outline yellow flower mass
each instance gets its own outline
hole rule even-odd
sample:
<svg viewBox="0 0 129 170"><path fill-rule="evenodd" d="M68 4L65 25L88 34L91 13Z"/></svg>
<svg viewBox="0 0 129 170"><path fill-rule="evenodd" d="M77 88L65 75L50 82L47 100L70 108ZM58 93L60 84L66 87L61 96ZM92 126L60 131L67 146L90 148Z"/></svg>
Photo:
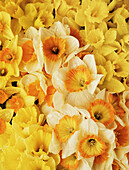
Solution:
<svg viewBox="0 0 129 170"><path fill-rule="evenodd" d="M129 0L33 0L0 0L0 170L69 170L125 170L129 169Z"/></svg>

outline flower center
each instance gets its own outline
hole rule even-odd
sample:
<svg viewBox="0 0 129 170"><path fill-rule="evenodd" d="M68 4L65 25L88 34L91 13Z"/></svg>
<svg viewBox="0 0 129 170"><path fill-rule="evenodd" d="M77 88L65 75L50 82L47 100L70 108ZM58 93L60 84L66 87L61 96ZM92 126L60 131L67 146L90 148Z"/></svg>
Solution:
<svg viewBox="0 0 129 170"><path fill-rule="evenodd" d="M43 52L45 57L54 62L55 62L62 57L65 51L65 40L64 40L61 38L53 36L50 37L45 39L43 43Z"/></svg>
<svg viewBox="0 0 129 170"><path fill-rule="evenodd" d="M3 68L1 69L0 70L0 76L6 76L8 72L7 69Z"/></svg>
<svg viewBox="0 0 129 170"><path fill-rule="evenodd" d="M12 52L9 48L6 48L0 51L0 61L6 61L4 62L9 63L13 61L14 57L13 53Z"/></svg>
<svg viewBox="0 0 129 170"><path fill-rule="evenodd" d="M109 103L107 103L103 100L102 99L98 99L96 100L92 103L90 103L89 110L88 108L90 114L91 114L92 119L97 122L98 121L102 123L106 126L107 126L113 122L115 117L114 114L114 110L113 106Z"/></svg>
<svg viewBox="0 0 129 170"><path fill-rule="evenodd" d="M96 141L95 139L89 139L88 141L88 145L91 146L95 145Z"/></svg>
<svg viewBox="0 0 129 170"><path fill-rule="evenodd" d="M60 118L59 124L56 124L55 128L55 132L59 141L63 143L67 141L71 136L73 134L74 134L78 127L78 118L77 116L73 116L71 117L67 115L65 115L61 120Z"/></svg>
<svg viewBox="0 0 129 170"><path fill-rule="evenodd" d="M75 92L80 91L86 88L89 83L90 85L91 80L91 76L89 70L87 68L86 69L84 65L81 65L79 66L75 69L73 69L69 70L69 71L66 76L67 76L67 78L65 82L66 89L70 92Z"/></svg>
<svg viewBox="0 0 129 170"><path fill-rule="evenodd" d="M98 137L95 135L87 135L87 136L81 139L79 143L79 151L82 157L83 156L85 158L89 158L91 157L100 155L104 153L107 147L100 137Z"/></svg>
<svg viewBox="0 0 129 170"><path fill-rule="evenodd" d="M61 160L61 165L65 168L70 169L73 170L71 169L76 169L78 165L78 161L79 162L77 158L78 158L77 153L75 153L69 156L64 159Z"/></svg>
<svg viewBox="0 0 129 170"><path fill-rule="evenodd" d="M59 51L58 47L54 47L53 46L52 51L54 54L58 54L59 52Z"/></svg>
<svg viewBox="0 0 129 170"><path fill-rule="evenodd" d="M103 118L103 115L101 113L97 112L94 114L94 115L97 120L99 120Z"/></svg>

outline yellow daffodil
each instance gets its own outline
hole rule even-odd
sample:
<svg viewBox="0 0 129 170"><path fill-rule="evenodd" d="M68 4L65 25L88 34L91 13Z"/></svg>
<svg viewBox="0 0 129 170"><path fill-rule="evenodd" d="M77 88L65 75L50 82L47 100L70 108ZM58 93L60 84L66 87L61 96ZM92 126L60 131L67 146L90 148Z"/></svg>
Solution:
<svg viewBox="0 0 129 170"><path fill-rule="evenodd" d="M38 129L40 124L42 124L44 120L43 121L44 116L43 114L39 114L38 108L37 110L36 107L32 106L33 107L28 107L19 109L15 117L13 118L12 125L15 130L16 133L20 136L24 138L28 137L31 134ZM27 121L24 121L25 120Z"/></svg>
<svg viewBox="0 0 129 170"><path fill-rule="evenodd" d="M35 19L37 15L37 11L34 5L35 4L29 3L25 6L25 15L20 17L19 20L20 25L25 29L30 28L28 27L33 26L34 19Z"/></svg>
<svg viewBox="0 0 129 170"><path fill-rule="evenodd" d="M85 26L85 20L87 20L92 23L99 23L105 18L108 16L108 11L109 13L107 5L105 2L99 0L99 2L95 0L90 1L90 0L87 1L85 0L82 4L78 11L77 10L76 21L77 23L82 26Z"/></svg>
<svg viewBox="0 0 129 170"><path fill-rule="evenodd" d="M18 65L20 64L22 56L22 49L21 47L17 45L18 41L18 36L15 36L14 39L10 40L12 41L7 40L4 42L2 50L0 52L0 61L4 61L6 63L10 63L11 66L14 70L14 76L18 77L19 75L19 70Z"/></svg>
<svg viewBox="0 0 129 170"><path fill-rule="evenodd" d="M1 12L0 13L0 36L1 38L12 39L14 36L11 29L11 18L9 14L3 11Z"/></svg>
<svg viewBox="0 0 129 170"><path fill-rule="evenodd" d="M0 80L1 84L0 82L0 88L4 88L5 87L7 82L10 77L10 76L14 74L14 71L10 63L5 63L4 61L0 61Z"/></svg>
<svg viewBox="0 0 129 170"><path fill-rule="evenodd" d="M25 144L27 148L27 153L33 156L34 157L38 157L36 156L40 157L41 160L45 160L46 165L50 167L50 168L54 168L55 170L55 168L58 163L55 162L59 156L57 155L56 155L49 153L49 147L51 140L52 136L51 132L46 131L45 129L43 130L39 129L41 130L36 131L34 134L27 139L26 138ZM31 142L31 146L30 144ZM50 162L52 163L49 163Z"/></svg>
<svg viewBox="0 0 129 170"><path fill-rule="evenodd" d="M10 16L17 19L24 15L24 13L20 6L19 5L12 1L10 2L9 2L5 4L6 12L10 14Z"/></svg>

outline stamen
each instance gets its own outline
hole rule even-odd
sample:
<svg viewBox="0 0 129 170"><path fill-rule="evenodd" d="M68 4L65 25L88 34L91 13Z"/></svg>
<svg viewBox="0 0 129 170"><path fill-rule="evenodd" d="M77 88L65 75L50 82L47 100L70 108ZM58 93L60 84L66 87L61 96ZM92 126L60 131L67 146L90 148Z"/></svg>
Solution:
<svg viewBox="0 0 129 170"><path fill-rule="evenodd" d="M1 70L0 68L0 76L6 76L8 72L6 68L2 68Z"/></svg>
<svg viewBox="0 0 129 170"><path fill-rule="evenodd" d="M58 47L54 47L53 46L52 51L54 54L58 54L59 52L59 51Z"/></svg>
<svg viewBox="0 0 129 170"><path fill-rule="evenodd" d="M100 113L98 112L97 111L94 115L97 120L101 120L103 117L104 116Z"/></svg>
<svg viewBox="0 0 129 170"><path fill-rule="evenodd" d="M95 145L96 142L95 139L89 139L88 141L88 145L91 146Z"/></svg>

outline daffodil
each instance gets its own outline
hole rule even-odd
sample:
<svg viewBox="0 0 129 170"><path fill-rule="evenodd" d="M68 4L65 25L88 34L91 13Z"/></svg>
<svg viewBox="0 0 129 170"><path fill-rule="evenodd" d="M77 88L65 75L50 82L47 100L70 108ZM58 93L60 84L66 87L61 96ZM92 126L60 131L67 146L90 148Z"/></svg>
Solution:
<svg viewBox="0 0 129 170"><path fill-rule="evenodd" d="M127 146L128 145L129 135L129 126L127 125L126 124L123 128L119 123L117 123L117 127L114 131L116 137L116 141L115 141L117 146Z"/></svg>
<svg viewBox="0 0 129 170"><path fill-rule="evenodd" d="M36 97L35 98L35 100L38 100L40 105L42 103L44 102L47 88L45 76L44 76L40 73L36 72L38 73L34 72L33 74L28 74L23 77L22 76L21 82L26 91L28 95Z"/></svg>
<svg viewBox="0 0 129 170"><path fill-rule="evenodd" d="M59 22L55 22L49 29L41 28L39 30L39 35L43 44L43 50L44 64L46 72L51 75L57 70L58 70L65 61L70 53L71 53L77 49L78 49L79 45L79 44L78 40L74 37L69 35L70 34L69 29L70 28L66 28L62 23L58 21Z"/></svg>
<svg viewBox="0 0 129 170"><path fill-rule="evenodd" d="M49 169L55 169L55 168L57 165L59 161L57 163L56 160L59 160L59 155L55 155L50 153L49 151L49 147L51 140L52 136L51 131L47 131L44 129L45 130L39 129L41 130L36 131L33 135L26 139L25 144L27 149L27 153L34 157L39 157L43 162L45 159L45 164L51 168ZM31 146L30 144L31 142Z"/></svg>
<svg viewBox="0 0 129 170"><path fill-rule="evenodd" d="M1 84L0 82L0 88L4 88L5 87L7 82L11 76L12 75L14 74L14 71L10 63L5 63L4 61L0 61L0 80Z"/></svg>
<svg viewBox="0 0 129 170"><path fill-rule="evenodd" d="M53 21L52 6L51 2L47 2L49 1L43 3L39 2L33 3L29 3L25 4L25 15L20 17L19 20L19 21L21 25L25 29L30 28L28 27L33 26L39 29L39 27L43 26L47 27L51 26ZM31 16L31 19L29 23L28 20L30 18Z"/></svg>
<svg viewBox="0 0 129 170"><path fill-rule="evenodd" d="M87 20L92 23L96 23L94 22L98 23L102 22L102 20L108 16L108 11L109 13L107 5L105 2L99 1L99 2L95 0L92 1L88 0L89 1L84 1L81 6L78 10L76 16L76 21L79 25L84 26L85 26L85 20Z"/></svg>
<svg viewBox="0 0 129 170"><path fill-rule="evenodd" d="M17 45L18 41L18 36L15 36L14 39L10 40L12 41L7 40L4 42L2 50L0 52L0 61L4 61L6 63L10 63L11 66L14 70L14 76L18 77L19 75L19 70L18 65L20 64L22 56L22 49L21 47Z"/></svg>
<svg viewBox="0 0 129 170"><path fill-rule="evenodd" d="M28 107L19 109L15 117L13 118L12 125L15 130L16 133L20 136L24 138L28 137L31 134L36 130L38 129L40 124L42 124L44 120L43 121L44 116L43 114L39 114L39 112L37 108L33 106L32 107ZM27 121L24 121L25 120Z"/></svg>
<svg viewBox="0 0 129 170"><path fill-rule="evenodd" d="M33 27L31 27L27 29L24 35L25 36L22 36L19 40L19 44L21 45L23 53L22 56L21 62L19 66L20 70L24 72L31 72L38 71L42 71L43 64L42 49L40 40L38 35L38 31Z"/></svg>
<svg viewBox="0 0 129 170"><path fill-rule="evenodd" d="M22 9L19 5L12 1L8 2L5 4L5 6L6 12L10 14L10 16L17 19L24 15L24 11Z"/></svg>
<svg viewBox="0 0 129 170"><path fill-rule="evenodd" d="M0 36L1 38L12 39L14 36L11 29L11 18L9 14L3 11L1 12L0 13Z"/></svg>
<svg viewBox="0 0 129 170"><path fill-rule="evenodd" d="M73 57L69 62L68 67L61 68L53 74L52 79L53 86L60 92L68 95L66 97L66 102L67 102L74 106L83 106L83 107L89 104L89 101L91 101L93 96L90 94L93 94L95 90L97 85L99 82L102 76L102 75L97 74L96 63L95 65L94 56L92 55L88 54L86 54L82 61L79 57ZM87 97L88 95L88 99Z"/></svg>
<svg viewBox="0 0 129 170"><path fill-rule="evenodd" d="M37 157L33 157L28 154L25 153L21 155L21 160L19 164L19 168L22 169L29 170L34 169L38 169L38 168L42 170L46 169L47 170L51 169L50 168L48 164L48 167L45 162L45 161L42 160Z"/></svg>
<svg viewBox="0 0 129 170"><path fill-rule="evenodd" d="M114 110L112 105L107 103L103 100L99 99L97 99L92 103L90 104L89 109L88 109L91 115L91 117L94 121L98 121L102 123L106 126L107 126L113 122L114 120Z"/></svg>
<svg viewBox="0 0 129 170"><path fill-rule="evenodd" d="M34 97L30 96L28 96L24 90L24 89L16 87L15 86L14 89L16 91L18 92L14 93L16 94L10 97L10 98L6 103L6 108L10 108L15 110L14 111L16 114L17 112L20 108L31 106L34 104ZM10 89L11 91L11 88ZM15 89L16 88L16 90Z"/></svg>
<svg viewBox="0 0 129 170"><path fill-rule="evenodd" d="M37 11L34 5L35 4L29 3L25 5L25 15L20 17L19 20L20 25L25 29L30 28L28 27L33 26L34 19L35 19L37 15Z"/></svg>

